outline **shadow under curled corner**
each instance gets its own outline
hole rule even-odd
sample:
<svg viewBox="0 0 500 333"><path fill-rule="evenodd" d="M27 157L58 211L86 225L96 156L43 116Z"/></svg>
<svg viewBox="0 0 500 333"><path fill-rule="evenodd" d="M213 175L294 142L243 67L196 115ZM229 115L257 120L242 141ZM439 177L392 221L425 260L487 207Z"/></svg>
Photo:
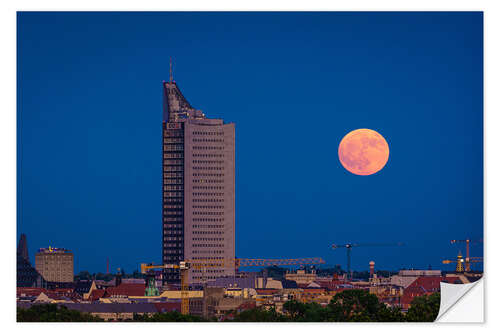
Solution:
<svg viewBox="0 0 500 333"><path fill-rule="evenodd" d="M453 284L440 282L441 293L440 310L435 322L444 323L480 323L484 322L484 277L474 282L466 284Z"/></svg>

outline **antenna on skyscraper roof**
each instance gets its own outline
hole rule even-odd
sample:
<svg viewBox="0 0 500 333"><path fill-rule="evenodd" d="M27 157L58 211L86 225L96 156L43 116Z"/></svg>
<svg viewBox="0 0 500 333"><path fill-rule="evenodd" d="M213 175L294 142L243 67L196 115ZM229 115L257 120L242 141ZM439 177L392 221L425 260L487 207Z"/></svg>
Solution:
<svg viewBox="0 0 500 333"><path fill-rule="evenodd" d="M172 61L172 57L170 57L170 71L169 82L172 83L173 81L173 71L172 67L173 67Z"/></svg>

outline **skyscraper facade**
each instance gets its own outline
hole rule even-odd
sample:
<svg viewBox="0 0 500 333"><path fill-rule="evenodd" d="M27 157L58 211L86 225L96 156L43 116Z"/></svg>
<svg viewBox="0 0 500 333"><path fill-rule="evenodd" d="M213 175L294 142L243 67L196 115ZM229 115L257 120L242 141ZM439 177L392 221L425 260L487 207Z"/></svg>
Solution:
<svg viewBox="0 0 500 333"><path fill-rule="evenodd" d="M36 269L43 277L46 281L53 282L74 282L74 268L73 253L67 249L50 247L48 248L43 248L39 249L35 256L35 265Z"/></svg>
<svg viewBox="0 0 500 333"><path fill-rule="evenodd" d="M208 262L233 259L235 255L235 128L233 123L226 123L221 119L208 119L203 112L192 107L183 95L175 81L171 80L163 83L163 237L162 256L164 264L176 264L184 260L204 260ZM210 267L205 270L189 269L189 283L200 282L204 279L210 280L217 277L234 275L234 267ZM164 281L168 283L180 283L179 270L169 269L165 271Z"/></svg>

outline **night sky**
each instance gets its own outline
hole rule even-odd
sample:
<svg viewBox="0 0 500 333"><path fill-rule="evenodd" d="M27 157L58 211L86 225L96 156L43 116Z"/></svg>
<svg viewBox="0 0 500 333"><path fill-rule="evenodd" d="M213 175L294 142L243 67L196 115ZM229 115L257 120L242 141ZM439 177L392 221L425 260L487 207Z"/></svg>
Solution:
<svg viewBox="0 0 500 333"><path fill-rule="evenodd" d="M17 73L18 105L17 132L17 234L26 233L32 263L36 249L50 246L70 248L75 254L75 271L105 272L108 256L113 273L120 266L129 274L142 262L161 261L162 135L162 80L169 80L169 56L174 57L174 78L190 103L210 117L236 123L236 256L250 258L323 257L329 266L346 264L345 249L331 250L331 244L405 242L403 247L358 247L352 251L352 267L357 270L367 270L370 259L376 261L376 269L423 268L455 269L453 265L440 265L441 259L453 259L464 246L450 245L450 239L483 238L483 14L463 13L18 13ZM336 152L341 138L351 130L369 127L384 136L390 147L389 161L383 170L372 176L356 176L343 169ZM483 256L482 245L473 245L470 255Z"/></svg>

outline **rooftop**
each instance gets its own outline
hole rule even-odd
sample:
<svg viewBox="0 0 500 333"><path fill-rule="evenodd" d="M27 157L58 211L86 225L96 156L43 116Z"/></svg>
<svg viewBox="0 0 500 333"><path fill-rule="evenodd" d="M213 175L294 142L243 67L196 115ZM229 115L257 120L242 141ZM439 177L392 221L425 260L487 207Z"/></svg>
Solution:
<svg viewBox="0 0 500 333"><path fill-rule="evenodd" d="M71 251L67 249L63 248L55 248L50 246L47 248L42 248L38 249L37 253L41 253L45 254L50 253L71 253Z"/></svg>

